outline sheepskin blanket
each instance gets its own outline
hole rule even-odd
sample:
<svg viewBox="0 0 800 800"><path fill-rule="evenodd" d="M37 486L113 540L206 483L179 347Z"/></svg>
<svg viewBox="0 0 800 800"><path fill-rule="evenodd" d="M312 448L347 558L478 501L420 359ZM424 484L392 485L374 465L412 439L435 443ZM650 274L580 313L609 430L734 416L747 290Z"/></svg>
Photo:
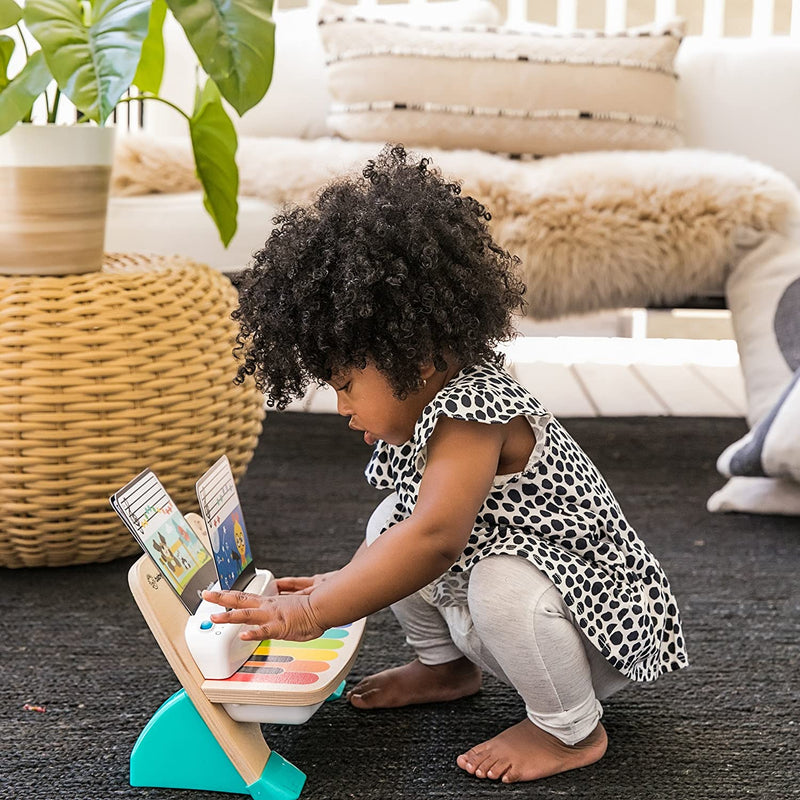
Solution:
<svg viewBox="0 0 800 800"><path fill-rule="evenodd" d="M426 149L417 153L431 157L446 178L460 182L464 192L478 198L492 214L492 231L500 244L520 258L528 289L529 315L542 319L611 308L676 304L693 295L723 291L727 277L745 251L770 232L785 233L800 214L800 196L793 182L773 169L738 156L696 150L605 152L566 155L535 161L516 161L478 151L448 151ZM241 194L260 197L274 206L306 202L335 175L359 169L380 151L382 144L323 139L241 138L237 155ZM141 135L122 138L118 145L111 192L122 195L191 191L199 188L188 140L160 139Z"/></svg>

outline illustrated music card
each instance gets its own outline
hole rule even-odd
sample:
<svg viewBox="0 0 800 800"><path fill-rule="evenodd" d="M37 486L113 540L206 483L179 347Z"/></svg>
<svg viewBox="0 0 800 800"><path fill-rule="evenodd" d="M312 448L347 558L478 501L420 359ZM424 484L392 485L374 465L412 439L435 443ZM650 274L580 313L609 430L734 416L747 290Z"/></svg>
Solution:
<svg viewBox="0 0 800 800"><path fill-rule="evenodd" d="M202 515L209 533L214 559L221 588L243 590L256 574L243 514L230 464L227 457L223 455L197 482L196 489Z"/></svg>
<svg viewBox="0 0 800 800"><path fill-rule="evenodd" d="M147 552L190 613L194 613L202 600L201 591L212 587L217 577L214 562L207 548L197 536L157 477L150 469L146 469L110 498L111 504L143 549Z"/></svg>

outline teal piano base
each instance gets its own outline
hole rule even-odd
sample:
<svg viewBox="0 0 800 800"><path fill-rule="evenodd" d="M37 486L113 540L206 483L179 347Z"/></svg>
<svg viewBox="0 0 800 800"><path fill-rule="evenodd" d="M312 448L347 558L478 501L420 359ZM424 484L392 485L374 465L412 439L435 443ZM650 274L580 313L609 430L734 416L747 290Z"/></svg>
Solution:
<svg viewBox="0 0 800 800"><path fill-rule="evenodd" d="M271 751L261 777L252 784L246 784L191 702L185 690L179 690L160 707L139 736L130 757L130 784L134 786L190 789L250 795L255 800L298 800L306 779L305 774L275 752Z"/></svg>

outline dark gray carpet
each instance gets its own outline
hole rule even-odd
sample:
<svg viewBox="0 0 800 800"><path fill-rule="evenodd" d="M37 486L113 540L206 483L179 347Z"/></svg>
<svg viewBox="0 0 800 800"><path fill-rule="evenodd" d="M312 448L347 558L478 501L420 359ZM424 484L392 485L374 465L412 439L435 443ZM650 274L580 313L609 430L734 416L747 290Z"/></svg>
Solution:
<svg viewBox="0 0 800 800"><path fill-rule="evenodd" d="M705 511L706 497L722 483L713 466L719 451L745 431L742 420L652 418L569 420L565 424L602 469L628 515L667 570L682 607L692 667L653 684L634 687L607 701L604 721L611 741L607 755L598 765L531 784L497 786L469 777L455 766L456 755L522 718L522 707L513 692L489 679L478 696L452 704L374 713L357 712L342 701L328 704L304 726L264 728L271 747L309 775L302 798L381 800L437 798L569 798L600 800L787 798L800 795L799 605L800 519L710 514ZM162 701L179 687L129 595L125 576L132 558L101 565L56 569L0 570L0 798L106 800L113 798L221 798L230 796L128 786L128 756L139 732ZM369 451L341 418L331 416L270 414L258 452L240 489L257 562L279 574L304 574L336 568L355 550L376 497L360 476ZM389 611L372 617L351 680L409 657ZM22 710L25 703L47 706L45 714Z"/></svg>

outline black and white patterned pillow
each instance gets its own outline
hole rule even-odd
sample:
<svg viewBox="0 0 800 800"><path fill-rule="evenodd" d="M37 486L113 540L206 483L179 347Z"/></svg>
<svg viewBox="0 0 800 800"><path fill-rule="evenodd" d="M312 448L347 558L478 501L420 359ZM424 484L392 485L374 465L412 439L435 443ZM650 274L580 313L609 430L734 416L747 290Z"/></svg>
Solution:
<svg viewBox="0 0 800 800"><path fill-rule="evenodd" d="M725 449L718 459L717 466L720 473L726 476L773 477L790 478L800 482L800 368L798 368L789 384L771 410L745 436Z"/></svg>

